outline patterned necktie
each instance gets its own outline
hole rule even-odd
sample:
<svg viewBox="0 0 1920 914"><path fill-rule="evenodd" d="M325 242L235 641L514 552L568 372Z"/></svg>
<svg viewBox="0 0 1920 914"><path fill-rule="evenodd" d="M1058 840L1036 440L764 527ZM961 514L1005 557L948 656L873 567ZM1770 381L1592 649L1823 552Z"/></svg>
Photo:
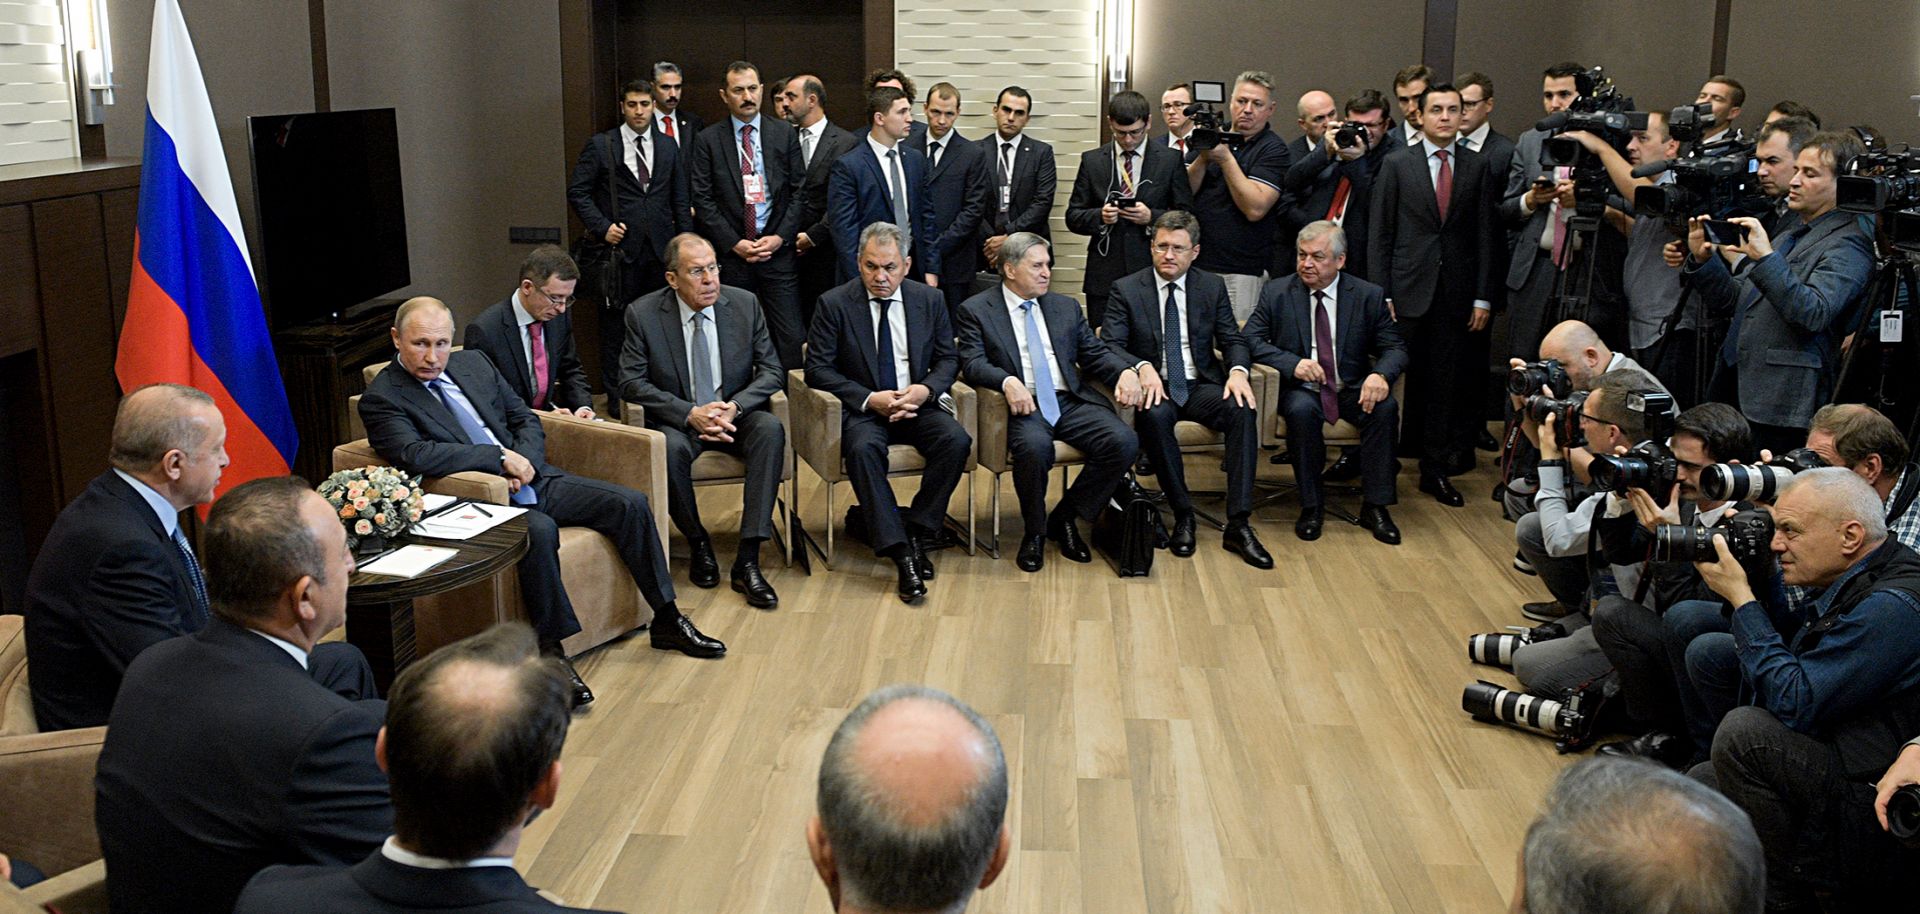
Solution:
<svg viewBox="0 0 1920 914"><path fill-rule="evenodd" d="M1134 150L1127 150L1124 155L1124 163L1122 171L1122 180L1125 196L1131 198L1135 196L1137 191L1137 186L1134 174L1134 161L1137 154Z"/></svg>
<svg viewBox="0 0 1920 914"><path fill-rule="evenodd" d="M1315 334L1317 361L1325 375L1320 386L1319 397L1325 421L1330 425L1338 421L1340 415L1337 394L1337 362L1330 319L1324 291L1316 291L1314 295L1315 303Z"/></svg>
<svg viewBox="0 0 1920 914"><path fill-rule="evenodd" d="M895 225L901 230L903 240L903 250L899 253L906 255L910 253L912 236L908 212L908 200L898 148L888 150L888 163Z"/></svg>
<svg viewBox="0 0 1920 914"><path fill-rule="evenodd" d="M752 137L753 127L749 124L742 126L740 133L741 139L741 173L743 177L755 174L754 161L754 149ZM745 222L743 234L747 240L757 240L759 236L758 221L758 205L748 201L745 205Z"/></svg>
<svg viewBox="0 0 1920 914"><path fill-rule="evenodd" d="M814 131L801 131L803 159L803 166L809 169L816 142L816 137Z"/></svg>
<svg viewBox="0 0 1920 914"><path fill-rule="evenodd" d="M709 319L708 313L703 310L695 313L692 320L691 361L692 380L691 387L697 405L720 402L720 395L714 373L705 326Z"/></svg>
<svg viewBox="0 0 1920 914"><path fill-rule="evenodd" d="M644 190L650 182L651 174L646 159L642 136L635 136L635 163L633 171L639 184Z"/></svg>
<svg viewBox="0 0 1920 914"><path fill-rule="evenodd" d="M547 407L549 381L549 364L547 351L544 341L544 321L535 321L527 326L530 354L532 378L531 404L536 411Z"/></svg>
<svg viewBox="0 0 1920 914"><path fill-rule="evenodd" d="M429 386L454 417L471 444L496 447L500 446L474 412L464 407L449 394L451 383L444 377L430 382ZM528 483L510 496L514 504L527 505L537 503L538 499L532 485Z"/></svg>
<svg viewBox="0 0 1920 914"><path fill-rule="evenodd" d="M879 318L876 329L877 382L882 390L899 390L899 382L897 374L889 316L890 299L875 298L871 300L879 309Z"/></svg>
<svg viewBox="0 0 1920 914"><path fill-rule="evenodd" d="M1737 365L1739 352L1739 334L1747 310L1758 301L1762 294L1758 286L1754 285L1742 298L1739 306L1735 311L1721 351L1721 359L1729 367ZM1809 229L1804 223L1783 235L1774 246L1774 256L1786 258Z"/></svg>
<svg viewBox="0 0 1920 914"><path fill-rule="evenodd" d="M1047 363L1044 346L1044 335L1039 328L1035 315L1036 302L1032 300L1021 301L1021 307L1024 313L1029 355L1032 367L1034 392L1041 415L1050 426L1057 424L1060 414L1060 408L1051 370Z"/></svg>
<svg viewBox="0 0 1920 914"><path fill-rule="evenodd" d="M1439 160L1439 169L1435 188L1438 211L1441 221L1446 221L1452 189L1453 177L1448 150L1437 150L1434 154Z"/></svg>
<svg viewBox="0 0 1920 914"><path fill-rule="evenodd" d="M1189 394L1189 387L1183 351L1184 333L1176 298L1176 284L1167 283L1163 322L1166 376L1165 381L1169 396L1178 406L1185 407Z"/></svg>
<svg viewBox="0 0 1920 914"><path fill-rule="evenodd" d="M172 536L172 541L181 554L187 569L194 593L194 606L182 608L183 627L190 631L197 631L205 627L209 619L209 599L204 578L199 564L183 530L176 526Z"/></svg>

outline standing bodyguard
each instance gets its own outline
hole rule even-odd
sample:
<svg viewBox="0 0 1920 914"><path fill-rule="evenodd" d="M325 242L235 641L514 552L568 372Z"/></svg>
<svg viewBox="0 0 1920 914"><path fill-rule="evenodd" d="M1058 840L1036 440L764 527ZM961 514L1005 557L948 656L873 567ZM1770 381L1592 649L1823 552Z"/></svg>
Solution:
<svg viewBox="0 0 1920 914"><path fill-rule="evenodd" d="M791 78L779 92L788 105L787 120L796 127L806 174L801 193L801 229L795 237L800 304L809 327L818 296L837 285L837 258L827 211L829 178L835 161L855 146L856 136L829 121L825 113L825 91L817 76L804 74Z"/></svg>
<svg viewBox="0 0 1920 914"><path fill-rule="evenodd" d="M876 222L888 222L900 228L905 247L902 253L913 261L909 273L917 280L936 287L941 268L932 211L928 198L928 168L925 156L903 145L913 111L904 91L882 86L869 92L866 106L868 131L850 152L835 163L830 182L827 207L839 260L838 279L845 283L858 274L856 249L865 227Z"/></svg>
<svg viewBox="0 0 1920 914"><path fill-rule="evenodd" d="M1010 234L1028 231L1044 241L1050 239L1049 217L1057 187L1057 170L1052 146L1024 135L1032 114L1033 101L1028 91L1018 86L1008 86L997 97L994 112L996 133L979 141L992 166L993 190L987 217L981 228L983 256L997 270L1001 262L1000 248Z"/></svg>
<svg viewBox="0 0 1920 914"><path fill-rule="evenodd" d="M993 175L989 156L977 142L966 139L954 127L961 108L961 92L950 83L942 82L930 87L925 105L928 130L906 140L907 147L923 152L929 162L929 202L938 234L932 244L939 252L944 278L941 288L953 319L961 303L972 294L972 286L980 255L976 237L992 203Z"/></svg>
<svg viewBox="0 0 1920 914"><path fill-rule="evenodd" d="M1070 231L1090 237L1085 270L1084 293L1089 324L1102 326L1111 287L1122 277L1147 269L1153 259L1149 251L1154 222L1169 210L1183 210L1191 206L1191 193L1179 155L1169 148L1147 142L1152 116L1147 100L1137 92L1127 91L1114 95L1107 105L1108 124L1115 141L1083 153L1064 218Z"/></svg>

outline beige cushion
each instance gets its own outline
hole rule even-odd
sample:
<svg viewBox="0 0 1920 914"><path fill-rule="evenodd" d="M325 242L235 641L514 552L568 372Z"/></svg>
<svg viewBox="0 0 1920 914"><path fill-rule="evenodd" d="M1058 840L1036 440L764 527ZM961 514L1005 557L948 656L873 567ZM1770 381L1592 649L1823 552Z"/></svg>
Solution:
<svg viewBox="0 0 1920 914"><path fill-rule="evenodd" d="M38 726L33 712L27 677L26 639L24 633L24 617L19 615L0 615L0 737L38 732Z"/></svg>

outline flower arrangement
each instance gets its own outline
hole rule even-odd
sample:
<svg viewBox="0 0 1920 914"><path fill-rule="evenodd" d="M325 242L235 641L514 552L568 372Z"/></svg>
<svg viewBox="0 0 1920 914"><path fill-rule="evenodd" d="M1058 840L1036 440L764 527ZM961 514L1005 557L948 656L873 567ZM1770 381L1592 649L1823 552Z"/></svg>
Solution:
<svg viewBox="0 0 1920 914"><path fill-rule="evenodd" d="M405 530L423 515L423 501L419 477L410 477L400 470L387 466L369 466L335 472L316 489L332 506L346 529L349 548L357 549L364 540L382 543Z"/></svg>

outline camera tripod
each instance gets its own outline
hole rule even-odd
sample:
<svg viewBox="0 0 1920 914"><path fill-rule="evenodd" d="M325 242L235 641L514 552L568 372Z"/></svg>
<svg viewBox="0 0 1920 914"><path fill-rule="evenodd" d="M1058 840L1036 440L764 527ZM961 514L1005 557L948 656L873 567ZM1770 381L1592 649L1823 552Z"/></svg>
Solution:
<svg viewBox="0 0 1920 914"><path fill-rule="evenodd" d="M1578 320L1591 325L1592 300L1598 252L1596 248L1601 221L1599 214L1585 214L1576 206L1575 213L1567 219L1568 236L1565 267L1558 271L1541 327L1543 333L1565 320Z"/></svg>
<svg viewBox="0 0 1920 914"><path fill-rule="evenodd" d="M1848 325L1834 329L1845 333L1842 339L1851 341L1842 356L1832 402L1861 402L1889 416L1911 442L1920 431L1920 385L1915 382L1909 367L1920 348L1913 336L1920 328L1903 328L1900 341L1881 341L1879 318L1883 313L1906 314L1910 305L1920 301L1920 252L1894 251L1878 258L1872 279L1861 297L1859 311Z"/></svg>

